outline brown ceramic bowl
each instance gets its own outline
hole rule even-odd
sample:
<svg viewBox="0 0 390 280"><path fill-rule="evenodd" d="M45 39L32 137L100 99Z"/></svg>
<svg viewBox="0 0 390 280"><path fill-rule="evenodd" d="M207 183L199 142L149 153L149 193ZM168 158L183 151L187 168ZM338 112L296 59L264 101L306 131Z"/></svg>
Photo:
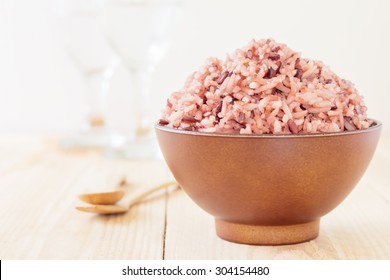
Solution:
<svg viewBox="0 0 390 280"><path fill-rule="evenodd" d="M159 125L155 127L161 150L172 173L188 195L202 208L215 217L217 235L226 240L240 243L270 245L299 243L313 239L319 235L319 219L342 202L358 182L365 171L375 151L382 126L380 122L375 121L373 126L368 129L350 132L290 135L242 135L193 132L167 128Z"/></svg>

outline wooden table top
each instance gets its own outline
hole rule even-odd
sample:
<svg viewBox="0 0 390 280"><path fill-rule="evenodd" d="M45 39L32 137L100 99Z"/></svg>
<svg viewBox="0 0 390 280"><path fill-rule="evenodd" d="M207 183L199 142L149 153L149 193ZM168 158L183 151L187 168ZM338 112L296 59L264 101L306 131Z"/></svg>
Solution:
<svg viewBox="0 0 390 280"><path fill-rule="evenodd" d="M101 216L78 212L75 207L82 204L77 197L80 193L112 190L116 182L124 175L130 183L128 199L134 194L172 178L168 169L163 161L135 161L102 157L98 151L88 150L65 151L58 148L53 137L25 135L0 135L0 259L271 259L390 259L390 135L383 135L373 160L364 176L354 190L341 205L321 219L320 237L312 241L300 244L281 246L252 246L235 244L221 240L215 234L213 218L193 203L183 191L173 192L140 204L124 215Z"/></svg>

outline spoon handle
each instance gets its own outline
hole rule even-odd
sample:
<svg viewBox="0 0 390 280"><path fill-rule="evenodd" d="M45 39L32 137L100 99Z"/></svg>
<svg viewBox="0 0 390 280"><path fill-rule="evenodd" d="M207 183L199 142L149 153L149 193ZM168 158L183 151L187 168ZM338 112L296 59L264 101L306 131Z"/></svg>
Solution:
<svg viewBox="0 0 390 280"><path fill-rule="evenodd" d="M170 181L172 182L167 182L156 186L140 194L131 200L128 204L128 208L130 208L135 205L137 204L145 198L157 191L161 190L174 185L179 186L179 184L175 181Z"/></svg>

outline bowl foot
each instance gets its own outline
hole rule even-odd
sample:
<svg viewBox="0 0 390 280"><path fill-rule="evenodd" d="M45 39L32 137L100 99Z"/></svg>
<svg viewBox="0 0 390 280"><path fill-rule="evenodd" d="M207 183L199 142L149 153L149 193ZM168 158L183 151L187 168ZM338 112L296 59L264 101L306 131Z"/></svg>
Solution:
<svg viewBox="0 0 390 280"><path fill-rule="evenodd" d="M284 245L305 242L313 239L317 237L319 233L319 229L320 219L306 223L290 225L271 226L239 224L217 219L215 221L217 235L223 239L231 242L256 245Z"/></svg>

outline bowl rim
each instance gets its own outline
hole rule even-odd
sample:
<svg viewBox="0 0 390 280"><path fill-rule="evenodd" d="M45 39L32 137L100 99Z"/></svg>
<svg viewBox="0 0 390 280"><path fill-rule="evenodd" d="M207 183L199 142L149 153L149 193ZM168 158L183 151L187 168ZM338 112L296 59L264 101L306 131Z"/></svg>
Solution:
<svg viewBox="0 0 390 280"><path fill-rule="evenodd" d="M374 119L368 119L374 122L369 128L365 129L351 131L333 132L308 133L296 134L245 134L225 133L203 132L182 130L168 127L160 125L158 122L154 124L155 129L172 133L196 136L218 137L237 138L271 138L275 139L294 138L301 138L324 137L341 136L367 133L376 130L380 130L382 127L382 122Z"/></svg>

